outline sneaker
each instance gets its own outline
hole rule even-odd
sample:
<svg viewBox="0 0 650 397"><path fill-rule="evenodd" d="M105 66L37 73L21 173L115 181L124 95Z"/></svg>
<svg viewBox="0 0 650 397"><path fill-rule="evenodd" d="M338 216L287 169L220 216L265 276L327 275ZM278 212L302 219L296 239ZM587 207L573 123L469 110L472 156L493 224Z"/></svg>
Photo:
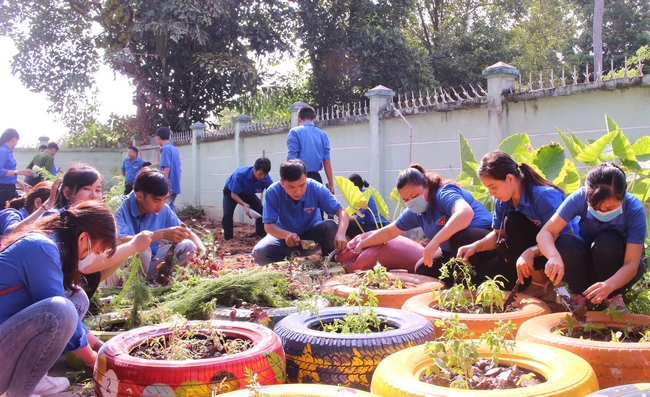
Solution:
<svg viewBox="0 0 650 397"><path fill-rule="evenodd" d="M68 379L64 377L52 377L45 375L39 382L36 386L33 392L36 395L43 396L47 396L55 394L69 389L70 383Z"/></svg>
<svg viewBox="0 0 650 397"><path fill-rule="evenodd" d="M623 299L622 294L618 294L613 297L608 299L604 300L605 305L609 308L613 302L614 304L615 302L615 309L623 313L630 313L630 312L625 303Z"/></svg>

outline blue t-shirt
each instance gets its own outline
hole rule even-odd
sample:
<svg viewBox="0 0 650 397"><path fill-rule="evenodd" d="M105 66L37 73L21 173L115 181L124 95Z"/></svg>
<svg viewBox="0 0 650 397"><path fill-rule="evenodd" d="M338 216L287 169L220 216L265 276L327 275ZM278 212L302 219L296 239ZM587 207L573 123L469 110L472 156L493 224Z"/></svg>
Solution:
<svg viewBox="0 0 650 397"><path fill-rule="evenodd" d="M357 218L358 222L362 225L375 225L375 220L378 224L380 222L385 225L389 224L391 222L379 214L374 197L371 195L368 201L368 208L359 210L363 217L358 216ZM374 213L374 218L372 217Z"/></svg>
<svg viewBox="0 0 650 397"><path fill-rule="evenodd" d="M482 228L486 229L490 227L492 217L490 213L480 202L476 201L470 193L453 184L446 184L439 188L436 194L436 207L428 206L426 213L415 213L407 209L402 213L395 223L398 228L403 231L410 230L418 227L422 228L426 236L431 239L444 227L451 216L454 205L460 200L464 200L470 205L474 212L474 216L468 228ZM440 244L440 248L444 251L450 252L449 242L446 241Z"/></svg>
<svg viewBox="0 0 650 397"><path fill-rule="evenodd" d="M269 187L273 182L270 176L268 175L263 179L258 181L254 180L254 166L245 166L237 169L226 181L226 186L232 193L239 194L251 194L260 193L265 189Z"/></svg>
<svg viewBox="0 0 650 397"><path fill-rule="evenodd" d="M281 228L299 235L304 233L310 229L313 225L322 220L321 210L330 215L334 215L342 208L341 205L326 187L314 180L306 178L307 188L302 198L296 203L289 196L279 182L272 184L267 191L265 198L263 215L262 219L264 223L272 223L277 225Z"/></svg>
<svg viewBox="0 0 650 397"><path fill-rule="evenodd" d="M131 192L121 206L115 215L117 229L119 237L132 236L143 231L155 231L171 227L180 226L181 222L177 216L166 203L158 214L150 214L146 213L141 215L137 205L135 192ZM152 253L152 258L157 252L160 241L153 241L150 246Z"/></svg>
<svg viewBox="0 0 650 397"><path fill-rule="evenodd" d="M160 148L161 152L160 165L161 170L169 169L168 179L169 179L171 187L171 194L181 194L181 188L180 178L181 174L181 162L179 152L172 142L168 142Z"/></svg>
<svg viewBox="0 0 650 397"><path fill-rule="evenodd" d="M299 158L306 164L308 172L317 172L323 169L323 160L330 160L330 144L329 139L326 133L315 126L314 122L304 122L302 125L292 128L288 134L287 143L288 151L287 160Z"/></svg>
<svg viewBox="0 0 650 397"><path fill-rule="evenodd" d="M12 150L5 144L0 145L0 184L17 184L17 177L14 175L10 176L6 176L7 172L11 170L14 171L16 170L17 163L13 155Z"/></svg>
<svg viewBox="0 0 650 397"><path fill-rule="evenodd" d="M0 211L0 235L6 235L10 233L15 227L19 223L29 215L25 207L18 210L11 208L7 208Z"/></svg>
<svg viewBox="0 0 650 397"><path fill-rule="evenodd" d="M511 211L519 211L529 219L534 224L540 228L554 215L566 197L564 193L553 187L549 186L535 185L532 190L533 198L529 198L524 188L522 190L519 204L516 207L512 208L512 199L505 202L496 199L495 207L495 211L492 222L492 228L496 230L501 229L504 216ZM577 225L577 219L573 218L561 232L562 233L572 230L577 234L578 230Z"/></svg>
<svg viewBox="0 0 650 397"><path fill-rule="evenodd" d="M42 300L56 296L65 297L65 292L63 286L63 274L60 253L54 240L38 232L30 232L0 253L0 290L23 284L25 288L0 296L0 323L3 323L20 311ZM64 351L76 350L87 345L87 329L79 319L74 333Z"/></svg>
<svg viewBox="0 0 650 397"><path fill-rule="evenodd" d="M605 230L614 230L626 237L627 243L638 244L644 244L646 233L646 213L642 203L633 195L626 192L622 205L622 209L623 213L609 222L602 222L594 218L592 214L588 212L588 206L586 198L585 188L584 187L570 194L557 210L558 215L564 220L567 221L577 216L581 217L578 222L580 237L586 242L590 244L593 242L597 234Z"/></svg>
<svg viewBox="0 0 650 397"><path fill-rule="evenodd" d="M137 174L143 166L144 161L140 157L136 157L132 162L128 157L123 160L121 170L125 172L125 183L129 184L133 183Z"/></svg>

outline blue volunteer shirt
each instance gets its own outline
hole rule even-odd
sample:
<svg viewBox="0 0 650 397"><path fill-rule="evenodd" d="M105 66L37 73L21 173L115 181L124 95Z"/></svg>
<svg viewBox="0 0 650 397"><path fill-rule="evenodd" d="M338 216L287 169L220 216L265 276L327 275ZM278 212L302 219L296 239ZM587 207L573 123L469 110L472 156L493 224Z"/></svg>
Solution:
<svg viewBox="0 0 650 397"><path fill-rule="evenodd" d="M171 141L161 147L160 169L163 170L170 168L168 177L171 185L171 194L181 194L181 189L180 177L181 175L181 162L179 153L177 147L176 149Z"/></svg>
<svg viewBox="0 0 650 397"><path fill-rule="evenodd" d="M5 144L0 145L0 184L17 184L17 178L15 175L9 176L5 176L9 170L16 170L17 163L14 157L11 149Z"/></svg>
<svg viewBox="0 0 650 397"><path fill-rule="evenodd" d="M65 291L63 287L63 276L60 252L52 238L37 232L30 232L0 253L0 290L22 284L26 287L0 297L0 325L20 311L42 300L56 296L65 297ZM79 319L74 333L64 351L72 351L84 347L88 344L86 335L88 330Z"/></svg>
<svg viewBox="0 0 650 397"><path fill-rule="evenodd" d="M375 221L379 223L380 222L385 225L389 224L391 222L379 214L374 197L371 195L368 201L368 208L358 210L364 217L357 217L357 219L361 225L375 225ZM374 218L372 217L374 213Z"/></svg>
<svg viewBox="0 0 650 397"><path fill-rule="evenodd" d="M158 214L146 214L141 215L137 205L135 192L131 192L115 215L117 228L119 237L132 236L145 230L154 231L171 227L180 226L181 222L177 216L166 203ZM160 241L151 242L152 258L157 252Z"/></svg>
<svg viewBox="0 0 650 397"><path fill-rule="evenodd" d="M594 218L592 214L588 212L588 205L586 199L585 189L584 187L570 194L565 201L561 204L557 211L558 215L567 222L577 216L581 217L578 222L580 237L586 242L591 244L597 234L605 230L613 230L626 237L627 243L638 244L644 244L646 233L646 213L642 203L633 195L626 192L622 205L622 209L623 213L610 222L602 222Z"/></svg>
<svg viewBox="0 0 650 397"><path fill-rule="evenodd" d="M330 144L329 139L326 133L315 126L314 122L304 122L302 125L292 128L288 134L287 143L288 151L287 160L298 158L306 164L308 172L317 172L323 169L323 160L330 160Z"/></svg>
<svg viewBox="0 0 650 397"><path fill-rule="evenodd" d="M285 191L279 182L272 184L267 191L265 198L263 216L263 223L274 223L283 229L300 235L307 231L318 222L322 220L321 210L330 215L333 215L341 209L341 205L326 187L311 179L306 179L307 187L303 196L297 203L292 200Z"/></svg>
<svg viewBox="0 0 650 397"><path fill-rule="evenodd" d="M19 210L8 208L0 211L0 235L6 235L10 233L15 227L19 223L29 215L26 209L24 207Z"/></svg>
<svg viewBox="0 0 650 397"><path fill-rule="evenodd" d="M533 200L527 195L525 189L522 189L519 203L516 207L512 208L512 199L505 202L496 199L495 210L492 221L492 228L496 230L501 229L504 216L511 211L519 211L538 227L541 228L556 212L566 197L564 193L554 187L535 185L533 188ZM573 229L577 233L577 219L573 218L560 233L565 233Z"/></svg>
<svg viewBox="0 0 650 397"><path fill-rule="evenodd" d="M254 166L245 166L237 169L226 181L226 186L232 193L239 194L250 194L261 193L263 190L268 188L273 182L270 176L268 175L263 179L259 181L254 180Z"/></svg>
<svg viewBox="0 0 650 397"><path fill-rule="evenodd" d="M128 157L123 160L121 170L125 172L125 183L129 184L133 183L137 174L143 166L144 161L140 157L136 157L132 162Z"/></svg>
<svg viewBox="0 0 650 397"><path fill-rule="evenodd" d="M436 207L429 206L426 212L421 214L415 213L407 209L402 213L395 223L400 230L405 231L420 227L422 228L426 236L431 239L444 227L451 216L454 205L460 200L464 200L470 205L474 212L474 216L468 228L482 228L486 229L490 227L492 217L489 211L479 202L474 199L470 193L453 184L446 184L439 188L436 194ZM450 252L449 241L444 241L439 247L444 251Z"/></svg>

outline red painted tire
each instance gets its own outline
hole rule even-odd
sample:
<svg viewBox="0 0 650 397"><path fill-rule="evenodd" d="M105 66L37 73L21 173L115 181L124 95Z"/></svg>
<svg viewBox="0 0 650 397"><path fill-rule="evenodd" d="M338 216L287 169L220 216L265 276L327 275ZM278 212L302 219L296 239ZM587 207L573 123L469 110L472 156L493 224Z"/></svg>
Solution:
<svg viewBox="0 0 650 397"><path fill-rule="evenodd" d="M444 284L437 279L432 277L422 275L406 273L394 273L390 272L389 275L398 277L404 282L415 284L414 288L394 289L372 289L379 301L378 306L400 309L405 302L412 297L424 293L431 293L432 290L437 290L445 288ZM344 283L341 279L347 275L333 277L323 285L324 291L343 298L347 298L351 292L356 289Z"/></svg>
<svg viewBox="0 0 650 397"><path fill-rule="evenodd" d="M422 294L413 297L407 300L401 309L416 313L432 321L458 315L460 322L467 324L470 331L474 333L476 338L480 337L483 333L494 328L496 321L501 320L505 322L509 320L519 328L526 320L551 312L549 306L539 299L524 294L518 293L515 299L515 304L520 306L521 310L513 312L493 314L485 313L480 314L456 313L438 310L430 307L438 300L434 296L436 292L432 293ZM436 328L437 335L442 335L442 330ZM506 292L506 299L510 292Z"/></svg>
<svg viewBox="0 0 650 397"><path fill-rule="evenodd" d="M267 328L257 324L216 321L210 322L226 336L251 340L255 346L245 352L209 359L176 361L158 360L148 360L128 355L132 349L149 339L170 334L172 330L172 324L163 324L144 327L128 331L108 341L99 351L94 376L96 394L101 397L134 396L183 396L208 397L245 387L245 367L258 374L258 381L263 385L284 383L286 379L286 360L279 337ZM206 323L205 322L188 322L188 326Z"/></svg>
<svg viewBox="0 0 650 397"><path fill-rule="evenodd" d="M553 334L554 330L566 316L568 313L553 313L528 320L521 326L515 339L534 342L560 348L578 355L587 361L595 371L600 387L605 388L627 384L647 382L650 377L650 343L619 343L584 340ZM629 321L634 325L650 325L650 317L642 315L624 314L624 320L612 320L606 315L601 312L588 312L586 322L596 325L625 326Z"/></svg>
<svg viewBox="0 0 650 397"><path fill-rule="evenodd" d="M375 308L376 313L395 329L390 331L360 334L345 334L325 332L315 329L319 324L318 318L309 313L293 314L288 316L276 325L275 332L280 336L287 358L287 372L290 383L313 383L339 385L364 390L369 389L373 373L380 361L394 352L435 339L434 329L432 323L421 316L398 309L386 308ZM342 317L349 311L358 309L354 307L334 307L319 310L319 317L324 322L329 322Z"/></svg>

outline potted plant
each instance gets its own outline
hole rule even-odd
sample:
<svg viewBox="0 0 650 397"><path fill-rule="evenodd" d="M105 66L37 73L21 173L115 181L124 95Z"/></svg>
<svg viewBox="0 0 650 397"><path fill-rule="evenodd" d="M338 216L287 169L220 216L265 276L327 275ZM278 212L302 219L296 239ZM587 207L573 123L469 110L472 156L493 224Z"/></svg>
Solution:
<svg viewBox="0 0 650 397"><path fill-rule="evenodd" d="M499 322L497 328L484 333L479 340L473 339L473 333L455 316L436 321L438 326L446 330L437 341L414 347L392 354L380 363L373 378L371 391L382 396L543 396L583 396L599 388L594 372L585 361L573 354L558 349L526 342L509 342L504 337L514 329L513 323Z"/></svg>
<svg viewBox="0 0 650 397"><path fill-rule="evenodd" d="M487 280L477 287L473 283L471 277L471 265L464 261L453 259L441 267L442 277L446 278L451 275L456 282L452 287L446 290L435 290L430 293L416 295L405 302L402 309L419 314L430 320L442 319L453 316L458 315L461 321L469 326L470 331L478 335L491 329L497 320L510 321L519 327L527 319L551 312L549 306L539 299L518 292L511 298L512 292L505 292L501 290L503 283L500 276ZM441 333L442 329L437 329L437 334Z"/></svg>

